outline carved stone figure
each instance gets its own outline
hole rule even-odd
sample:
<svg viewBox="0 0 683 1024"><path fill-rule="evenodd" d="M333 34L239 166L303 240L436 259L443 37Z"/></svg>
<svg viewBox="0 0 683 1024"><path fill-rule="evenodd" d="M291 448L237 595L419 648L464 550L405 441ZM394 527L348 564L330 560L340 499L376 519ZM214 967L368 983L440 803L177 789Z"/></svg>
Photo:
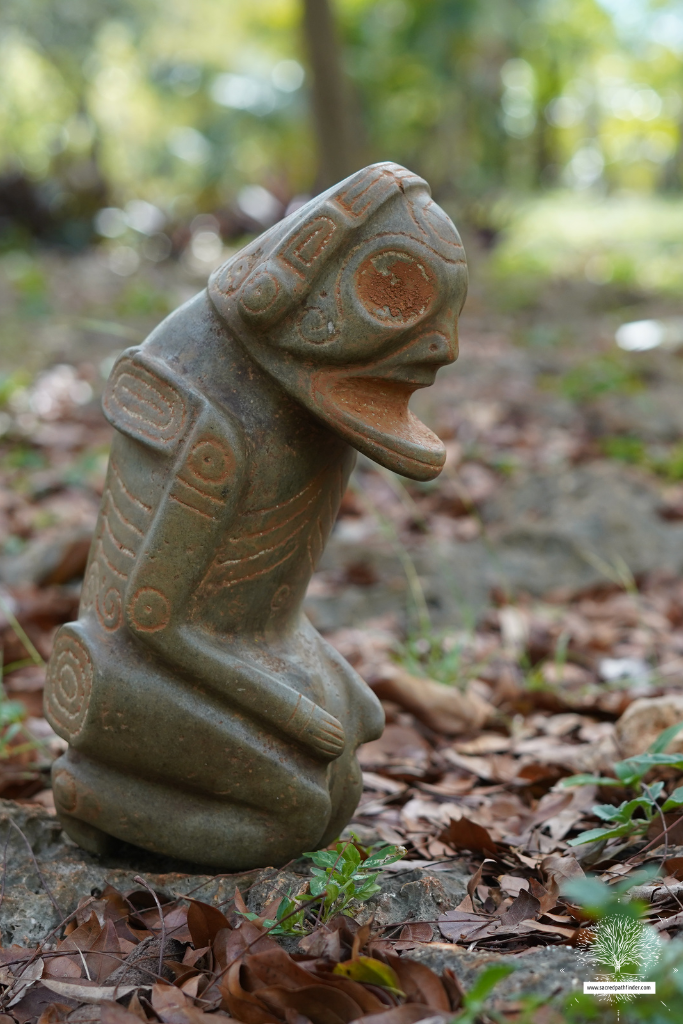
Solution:
<svg viewBox="0 0 683 1024"><path fill-rule="evenodd" d="M49 666L45 700L46 718L70 746L52 769L56 808L67 833L85 849L104 853L115 838L155 852L226 870L278 864L334 839L352 815L362 790L356 747L382 734L382 706L367 686L301 613L306 588L334 522L358 450L393 471L418 480L432 480L445 462L444 445L407 408L412 391L432 384L438 368L457 358L457 321L466 293L466 260L452 220L431 200L427 183L402 167L386 163L369 166L315 199L253 241L212 275L208 288L167 318L141 346L124 351L113 370L103 399L104 413L116 429L99 519L86 574L78 622L61 627Z"/></svg>

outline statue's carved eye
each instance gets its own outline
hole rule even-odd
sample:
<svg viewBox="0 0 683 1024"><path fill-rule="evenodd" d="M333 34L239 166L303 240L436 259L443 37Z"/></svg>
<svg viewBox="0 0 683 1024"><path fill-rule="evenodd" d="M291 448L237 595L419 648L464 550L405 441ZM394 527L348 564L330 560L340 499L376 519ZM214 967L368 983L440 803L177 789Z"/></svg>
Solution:
<svg viewBox="0 0 683 1024"><path fill-rule="evenodd" d="M309 307L304 310L299 319L298 327L301 337L307 342L315 344L322 344L332 340L335 334L335 326L326 312L318 307Z"/></svg>
<svg viewBox="0 0 683 1024"><path fill-rule="evenodd" d="M387 324L406 325L424 315L432 304L437 292L437 284L432 271L425 265L407 252L396 250L386 250L367 257L360 266L356 274L356 288L359 299L368 312L376 319Z"/></svg>

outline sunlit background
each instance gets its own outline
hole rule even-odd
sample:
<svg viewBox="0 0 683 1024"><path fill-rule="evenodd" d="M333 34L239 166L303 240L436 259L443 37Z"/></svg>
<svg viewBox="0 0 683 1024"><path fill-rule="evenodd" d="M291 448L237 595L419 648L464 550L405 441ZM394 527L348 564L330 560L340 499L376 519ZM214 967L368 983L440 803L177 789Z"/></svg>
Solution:
<svg viewBox="0 0 683 1024"><path fill-rule="evenodd" d="M508 336L534 346L573 344L595 351L607 329L609 346L629 352L683 346L683 2L679 0L251 0L5 0L0 11L0 362L2 407L44 367L90 357L100 380L124 345L141 340L160 318L202 286L209 272L240 246L331 183L373 160L397 160L425 177L462 232L473 274L468 310L509 315Z"/></svg>
<svg viewBox="0 0 683 1024"><path fill-rule="evenodd" d="M340 63L345 78L346 160L325 153L326 135L315 127L315 50L330 43L304 22L303 0L164 0L5 0L0 15L0 244L5 255L47 244L75 251L97 243L115 274L133 276L140 266L188 255L208 265L220 257L222 246L273 223L332 177L374 160L396 159L427 177L437 198L490 244L505 232L499 254L500 271L583 276L590 282L621 284L676 294L683 284L682 103L683 3L651 0L336 0L337 52L322 55Z"/></svg>

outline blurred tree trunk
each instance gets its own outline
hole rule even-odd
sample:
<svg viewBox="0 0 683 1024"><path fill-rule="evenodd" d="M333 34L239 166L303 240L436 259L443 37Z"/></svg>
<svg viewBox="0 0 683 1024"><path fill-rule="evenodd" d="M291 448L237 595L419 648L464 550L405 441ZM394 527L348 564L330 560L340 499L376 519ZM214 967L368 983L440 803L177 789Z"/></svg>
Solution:
<svg viewBox="0 0 683 1024"><path fill-rule="evenodd" d="M324 190L362 166L361 150L351 108L349 83L345 80L340 44L330 0L303 0L303 28L310 66L312 71L312 106L318 149L317 190Z"/></svg>

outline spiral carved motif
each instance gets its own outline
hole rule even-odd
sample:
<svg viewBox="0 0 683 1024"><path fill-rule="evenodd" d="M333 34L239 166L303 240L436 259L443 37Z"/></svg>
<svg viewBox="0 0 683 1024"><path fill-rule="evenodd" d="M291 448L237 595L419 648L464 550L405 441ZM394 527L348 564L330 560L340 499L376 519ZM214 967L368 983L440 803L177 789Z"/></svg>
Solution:
<svg viewBox="0 0 683 1024"><path fill-rule="evenodd" d="M54 725L63 736L72 742L82 728L87 712L92 690L93 678L93 665L86 647L75 637L68 634L59 635L49 664L45 690L47 709Z"/></svg>
<svg viewBox="0 0 683 1024"><path fill-rule="evenodd" d="M107 589L102 588L99 593L97 599L96 609L99 621L106 630L112 632L118 629L122 622L122 600L120 591L114 586L111 586Z"/></svg>
<svg viewBox="0 0 683 1024"><path fill-rule="evenodd" d="M204 439L196 445L190 454L187 467L193 475L205 483L217 485L228 479L234 468L234 460L229 452L222 450L220 446L210 439Z"/></svg>

